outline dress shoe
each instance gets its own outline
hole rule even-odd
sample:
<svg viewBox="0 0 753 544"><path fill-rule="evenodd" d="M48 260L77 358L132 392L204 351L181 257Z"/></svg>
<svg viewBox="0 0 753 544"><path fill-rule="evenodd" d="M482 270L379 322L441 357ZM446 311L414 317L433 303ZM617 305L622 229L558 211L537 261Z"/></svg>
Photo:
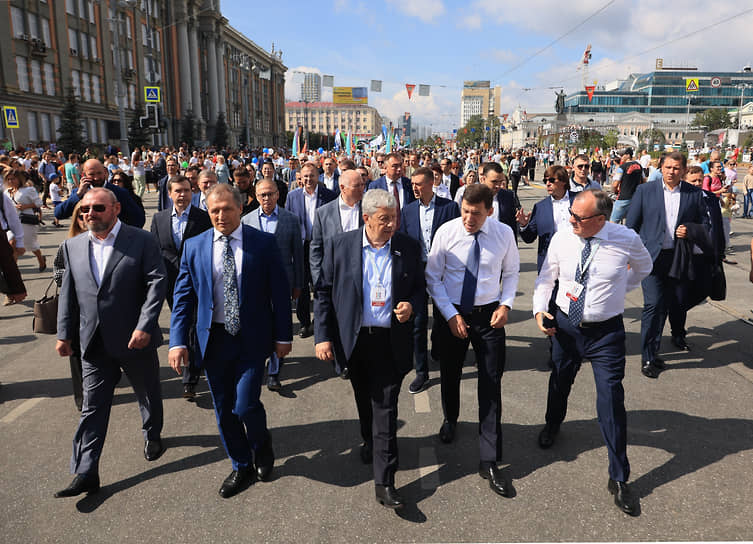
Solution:
<svg viewBox="0 0 753 544"><path fill-rule="evenodd" d="M266 442L255 452L255 462L257 478L261 481L269 481L271 476L274 464L274 453L272 447L271 437L268 433Z"/></svg>
<svg viewBox="0 0 753 544"><path fill-rule="evenodd" d="M403 507L405 504L402 498L392 485L385 486L379 485L375 485L375 493L377 502L386 507L396 509Z"/></svg>
<svg viewBox="0 0 753 544"><path fill-rule="evenodd" d="M636 516L640 515L640 503L638 498L633 492L630 486L625 482L621 482L615 481L610 478L608 484L608 490L614 497L615 505L625 513L632 516Z"/></svg>
<svg viewBox="0 0 753 544"><path fill-rule="evenodd" d="M559 425L556 425L547 423L541 431L538 437L538 441L540 448L544 449L548 449L554 444L556 436L559 431Z"/></svg>
<svg viewBox="0 0 753 544"><path fill-rule="evenodd" d="M439 437L442 442L446 444L453 442L455 434L456 424L445 421L442 425L439 431Z"/></svg>
<svg viewBox="0 0 753 544"><path fill-rule="evenodd" d="M350 377L349 369L346 367L344 368L343 368L339 376L340 376L340 378L344 380L348 380Z"/></svg>
<svg viewBox="0 0 753 544"><path fill-rule="evenodd" d="M164 453L165 449L160 438L145 441L144 454L146 461L155 461Z"/></svg>
<svg viewBox="0 0 753 544"><path fill-rule="evenodd" d="M415 378L409 386L409 392L412 394L417 394L425 389L428 381L428 375L424 374L417 374Z"/></svg>
<svg viewBox="0 0 753 544"><path fill-rule="evenodd" d="M507 478L501 469L499 469L494 463L481 463L479 467L479 475L483 478L489 481L490 488L496 493L504 497L512 498L515 494L515 490L511 482Z"/></svg>
<svg viewBox="0 0 753 544"><path fill-rule="evenodd" d="M225 480L219 490L219 495L224 498L229 498L242 491L245 486L253 482L253 472L252 467L238 468L240 469L232 471L230 475Z"/></svg>
<svg viewBox="0 0 753 544"><path fill-rule="evenodd" d="M195 400L196 396L195 388L196 388L195 384L188 383L184 385L183 392L183 398L189 401Z"/></svg>
<svg viewBox="0 0 753 544"><path fill-rule="evenodd" d="M281 391L281 384L277 375L269 375L267 381L267 388L271 391Z"/></svg>
<svg viewBox="0 0 753 544"><path fill-rule="evenodd" d="M661 373L661 369L657 366L650 362L644 362L644 363L641 369L642 374L647 377L654 379L658 378L659 374Z"/></svg>
<svg viewBox="0 0 753 544"><path fill-rule="evenodd" d="M664 360L663 359L659 357L655 357L651 362L652 365L660 370L664 370L666 368L666 364Z"/></svg>
<svg viewBox="0 0 753 544"><path fill-rule="evenodd" d="M685 351L691 351L691 346L687 342L684 336L673 336L672 341L673 345L679 349Z"/></svg>
<svg viewBox="0 0 753 544"><path fill-rule="evenodd" d="M305 338L309 337L313 335L313 328L312 324L307 326L302 326L299 332L299 337L301 338Z"/></svg>
<svg viewBox="0 0 753 544"><path fill-rule="evenodd" d="M361 445L359 449L359 453L361 461L365 464L373 464L373 449L372 444L366 442Z"/></svg>
<svg viewBox="0 0 753 544"><path fill-rule="evenodd" d="M79 495L83 493L96 493L100 488L100 483L98 475L85 475L77 474L70 485L66 488L55 493L54 498L60 498L71 497Z"/></svg>

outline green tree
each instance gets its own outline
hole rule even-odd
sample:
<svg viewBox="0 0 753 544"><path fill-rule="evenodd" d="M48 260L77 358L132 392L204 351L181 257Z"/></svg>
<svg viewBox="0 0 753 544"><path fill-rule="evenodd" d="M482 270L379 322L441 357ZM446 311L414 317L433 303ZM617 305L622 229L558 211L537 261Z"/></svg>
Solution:
<svg viewBox="0 0 753 544"><path fill-rule="evenodd" d="M617 145L619 134L616 129L609 129L603 138L604 148L613 148Z"/></svg>
<svg viewBox="0 0 753 544"><path fill-rule="evenodd" d="M228 129L227 124L225 120L225 116L223 112L221 112L218 117L216 122L215 129L214 139L213 144L218 149L222 149L227 146L228 138Z"/></svg>
<svg viewBox="0 0 753 544"><path fill-rule="evenodd" d="M61 121L57 143L58 148L63 150L66 154L73 153L82 153L85 147L85 143L83 139L83 129L81 116L78 107L78 102L75 96L72 88L69 87L61 114Z"/></svg>
<svg viewBox="0 0 753 544"><path fill-rule="evenodd" d="M458 144L463 147L476 147L483 141L485 131L484 129L486 125L485 120L479 115L475 115L470 117L470 118L464 127L459 129L457 135Z"/></svg>
<svg viewBox="0 0 753 544"><path fill-rule="evenodd" d="M658 129L654 128L643 131L639 134L638 138L641 145L646 145L647 141L649 147L648 152L652 151L654 145L659 145L663 147L666 142L666 138L663 132Z"/></svg>
<svg viewBox="0 0 753 544"><path fill-rule="evenodd" d="M696 127L706 127L706 131L711 131L724 128L731 128L733 125L726 108L720 109L708 109L702 112L697 113L692 121L691 126Z"/></svg>
<svg viewBox="0 0 753 544"><path fill-rule="evenodd" d="M151 142L151 138L152 130L147 126L151 123L149 119L144 119L143 122L144 127L140 118L144 116L144 110L143 105L140 100L136 104L131 120L128 127L128 138L129 148L132 150L139 149L143 146L148 146Z"/></svg>
<svg viewBox="0 0 753 544"><path fill-rule="evenodd" d="M194 147L195 139L195 122L194 115L192 110L188 110L183 117L181 124L181 141L185 143L190 148Z"/></svg>

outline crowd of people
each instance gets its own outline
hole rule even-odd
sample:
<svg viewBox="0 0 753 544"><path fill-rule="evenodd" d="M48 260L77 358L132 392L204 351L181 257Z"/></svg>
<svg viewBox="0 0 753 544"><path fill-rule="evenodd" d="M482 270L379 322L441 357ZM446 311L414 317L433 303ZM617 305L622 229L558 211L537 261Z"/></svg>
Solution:
<svg viewBox="0 0 753 544"><path fill-rule="evenodd" d="M220 436L233 468L218 492L227 499L256 480L269 481L274 465L273 442L260 396L262 387L280 391L283 364L293 341L293 305L301 338L314 337L316 358L331 362L334 372L351 383L360 423L360 460L373 466L376 501L396 509L406 504L394 483L398 465L397 403L403 379L415 369L408 391L414 395L429 387L429 358L439 362L443 419L437 435L443 444L454 443L460 408L460 378L467 348L473 346L478 368L479 474L499 496L512 497L516 492L508 473L502 469L501 381L505 366L505 326L516 296L520 264L518 242L537 243L537 276L533 298L533 318L549 342L550 379L539 447L553 448L566 414L569 392L583 359L591 360L596 385L598 421L608 450L608 488L618 508L631 516L640 514L639 496L631 489L623 386L626 354L623 316L626 293L641 284L644 300L641 323L641 373L656 380L666 366L660 355L665 320L670 319L672 345L688 352L686 312L706 298L723 298L723 263L731 264L729 237L736 195L744 194L742 217L752 217L753 169L738 183L736 154L722 158L718 149L689 163L686 155L671 151L654 160L644 149L581 153L574 149L374 151L348 155L319 151L286 159L284 150L201 151L183 148L137 149L128 158L114 151L101 159L88 150L82 155L31 151L0 156L4 189L2 222L9 236L0 245L5 276L14 279L5 304L24 299L19 274L5 271L27 248L37 257L40 273L47 267L37 239L46 207L53 205L55 227L71 217L70 231L53 261L60 290L56 351L70 359L76 405L82 411L70 465L75 480L55 496L66 497L99 490L99 463L115 387L123 370L129 377L141 411L145 458L152 462L162 456L162 408L157 351L162 342L159 315L165 299L171 311L168 364L183 376L183 397L193 401L202 371L212 394ZM541 180L548 194L528 211L520 204L519 190ZM147 233L143 194L154 190L158 203Z"/></svg>

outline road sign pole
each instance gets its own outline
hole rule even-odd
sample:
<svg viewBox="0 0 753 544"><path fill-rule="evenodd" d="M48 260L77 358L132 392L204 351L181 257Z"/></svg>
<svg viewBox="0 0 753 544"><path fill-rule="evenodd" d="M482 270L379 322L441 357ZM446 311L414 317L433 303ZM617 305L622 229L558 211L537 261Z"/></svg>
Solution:
<svg viewBox="0 0 753 544"><path fill-rule="evenodd" d="M16 148L16 146L14 134L14 129L9 129L10 131L11 137L11 141L14 151Z"/></svg>

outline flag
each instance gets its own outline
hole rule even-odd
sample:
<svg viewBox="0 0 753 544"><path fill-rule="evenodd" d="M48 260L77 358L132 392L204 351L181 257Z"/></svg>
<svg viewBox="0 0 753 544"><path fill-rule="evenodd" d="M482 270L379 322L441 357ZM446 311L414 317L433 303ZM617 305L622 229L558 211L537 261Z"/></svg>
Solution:
<svg viewBox="0 0 753 544"><path fill-rule="evenodd" d="M392 128L392 124L390 122L390 128L388 132L386 143L386 152L391 154L393 146L394 142L394 136Z"/></svg>
<svg viewBox="0 0 753 544"><path fill-rule="evenodd" d="M592 100L595 88L595 86L588 85L586 86L585 87L585 91L586 90L589 102L589 104Z"/></svg>
<svg viewBox="0 0 753 544"><path fill-rule="evenodd" d="M419 88L418 95L421 96L430 96L430 85L419 84Z"/></svg>
<svg viewBox="0 0 753 544"><path fill-rule="evenodd" d="M405 85L409 100L411 99L412 95L413 92L416 86L415 84L407 84Z"/></svg>
<svg viewBox="0 0 753 544"><path fill-rule="evenodd" d="M299 152L300 141L299 140L299 132L301 127L297 127L293 135L292 151L292 155L294 158L298 158Z"/></svg>
<svg viewBox="0 0 753 544"><path fill-rule="evenodd" d="M384 138L382 134L379 134L378 136L373 139L369 143L369 147L376 148L381 147L384 143Z"/></svg>
<svg viewBox="0 0 753 544"><path fill-rule="evenodd" d="M345 152L346 150L346 155L351 155L352 153L352 137L351 132L349 129L347 136L346 145Z"/></svg>
<svg viewBox="0 0 753 544"><path fill-rule="evenodd" d="M334 142L333 146L335 151L339 151L341 147L341 132L339 128L338 128L335 133L334 138Z"/></svg>

